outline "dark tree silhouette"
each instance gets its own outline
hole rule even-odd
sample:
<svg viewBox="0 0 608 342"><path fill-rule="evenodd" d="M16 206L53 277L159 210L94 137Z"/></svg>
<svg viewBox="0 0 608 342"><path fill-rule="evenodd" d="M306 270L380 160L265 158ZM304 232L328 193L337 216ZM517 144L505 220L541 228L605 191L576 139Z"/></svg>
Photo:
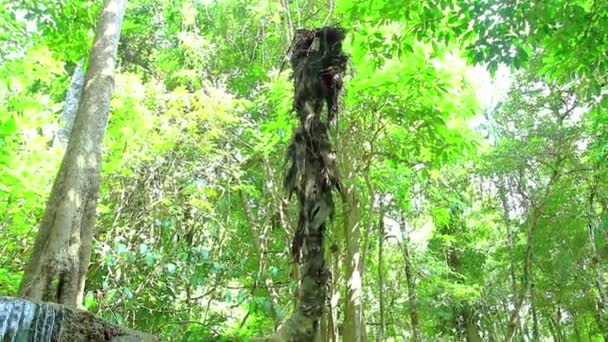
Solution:
<svg viewBox="0 0 608 342"><path fill-rule="evenodd" d="M325 265L323 239L326 221L332 216L334 209L332 194L333 189L342 190L336 168L336 154L328 137L328 128L336 119L338 107L338 97L342 88L342 81L347 59L340 46L344 36L342 29L331 27L318 29L297 31L291 47L291 62L294 74L295 89L294 109L300 121L287 152L288 168L285 179L285 185L290 195L295 193L299 203L299 217L297 230L292 243L293 258L301 264L301 280L296 311L281 328L269 339L273 341L312 341L317 332L326 302L327 292L326 288L330 274ZM321 113L325 105L328 113L327 122L321 121Z"/></svg>

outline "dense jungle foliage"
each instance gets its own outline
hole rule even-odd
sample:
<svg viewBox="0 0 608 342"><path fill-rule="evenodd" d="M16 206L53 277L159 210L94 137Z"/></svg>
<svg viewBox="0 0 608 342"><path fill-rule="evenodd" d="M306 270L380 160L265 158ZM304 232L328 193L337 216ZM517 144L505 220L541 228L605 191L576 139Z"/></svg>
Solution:
<svg viewBox="0 0 608 342"><path fill-rule="evenodd" d="M165 341L237 341L272 334L294 310L299 271L290 251L297 224L296 202L284 191L285 153L298 120L293 112L293 79L288 55L296 29L338 25L347 31L343 49L349 58L337 122L330 134L338 156L337 165L348 197L335 197L336 212L325 231L327 266L332 272L318 341L355 341L349 334L357 330L360 341L608 341L608 2L599 0L494 1L478 0L391 1L380 0L130 0L122 27L109 123L103 146L100 194L84 308L112 322L158 335ZM80 63L87 63L102 2L89 0L0 0L0 296L16 296L66 144L61 134L68 120L62 115L67 92Z"/></svg>

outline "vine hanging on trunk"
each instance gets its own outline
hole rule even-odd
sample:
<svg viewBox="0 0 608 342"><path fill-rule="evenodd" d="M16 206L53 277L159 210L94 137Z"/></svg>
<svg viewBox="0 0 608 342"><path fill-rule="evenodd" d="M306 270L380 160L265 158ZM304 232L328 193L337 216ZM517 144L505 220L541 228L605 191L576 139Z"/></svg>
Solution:
<svg viewBox="0 0 608 342"><path fill-rule="evenodd" d="M342 88L342 81L346 66L347 57L343 54L341 44L345 34L341 28L326 27L318 29L303 29L296 32L291 48L291 62L294 74L295 89L294 108L300 122L295 131L287 152L287 161L289 165L285 179L285 186L290 195L296 194L299 204L299 218L297 230L292 243L292 255L301 265L301 280L296 311L277 333L270 339L274 341L312 341L318 330L318 326L326 303L326 287L329 276L329 272L325 266L323 251L323 236L326 220L332 216L334 209L332 194L333 189L342 190L336 167L336 154L329 139L328 128L336 122L338 107L338 98ZM320 119L324 106L327 111L327 122Z"/></svg>

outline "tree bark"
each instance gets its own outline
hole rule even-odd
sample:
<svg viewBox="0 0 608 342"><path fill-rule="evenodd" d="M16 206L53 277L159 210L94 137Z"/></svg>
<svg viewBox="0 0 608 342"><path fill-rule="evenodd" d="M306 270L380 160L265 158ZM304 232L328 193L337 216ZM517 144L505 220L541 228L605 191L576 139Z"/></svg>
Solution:
<svg viewBox="0 0 608 342"><path fill-rule="evenodd" d="M330 247L331 252L328 257L328 264L331 265L331 274L332 276L331 281L328 285L329 294L329 311L325 311L321 323L321 327L317 341L322 342L336 342L339 340L338 321L338 304L340 293L340 277L339 273L340 267L340 257L338 254L338 249L335 244Z"/></svg>
<svg viewBox="0 0 608 342"><path fill-rule="evenodd" d="M266 238L269 234L269 225L262 225L263 229L261 231L257 229L253 216L252 210L248 202L248 198L243 191L240 191L241 202L245 219L249 227L250 236L256 255L258 267L258 271L253 286L254 289L262 289L268 294L270 305L270 316L273 322L274 329L277 330L279 322L276 309L278 307L279 295L275 287L271 278L266 275L268 267Z"/></svg>
<svg viewBox="0 0 608 342"><path fill-rule="evenodd" d="M414 270L411 261L411 256L408 245L410 237L406 238L405 225L405 218L402 216L400 227L402 236L405 238L403 244L403 251L405 259L405 270L408 293L408 299L410 308L409 312L412 331L411 341L416 342L421 340L420 331L419 316L417 308L417 303L416 288Z"/></svg>
<svg viewBox="0 0 608 342"><path fill-rule="evenodd" d="M384 255L383 251L384 247L385 232L384 227L384 214L381 212L378 224L378 240L379 238L378 247L378 272L379 294L379 330L376 339L379 342L384 341L385 335L385 322L384 289L385 280L384 267Z"/></svg>
<svg viewBox="0 0 608 342"><path fill-rule="evenodd" d="M604 283L603 266L602 259L597 247L597 243L595 234L596 226L596 214L594 209L595 193L595 184L592 184L592 186L589 197L588 210L588 236L591 249L591 258L595 274L595 285L598 291L598 323L600 327L604 332L604 339L608 342L608 296L606 292L606 288Z"/></svg>
<svg viewBox="0 0 608 342"><path fill-rule="evenodd" d="M517 285L515 273L515 266L513 233L511 225L509 205L508 200L506 194L506 187L505 180L501 178L499 185L499 194L501 202L503 209L503 220L506 227L507 241L509 249L509 272L511 283L512 295L515 297L517 293Z"/></svg>
<svg viewBox="0 0 608 342"><path fill-rule="evenodd" d="M92 341L123 342L155 342L160 341L157 337L121 327L96 317L92 313L56 304L31 302L26 300L0 297L0 341L54 341L69 342Z"/></svg>
<svg viewBox="0 0 608 342"><path fill-rule="evenodd" d="M65 126L59 129L55 137L58 142L67 143L72 129L75 117L77 113L81 97L84 80L84 59L81 59L78 63L75 70L69 87L65 97L63 113L60 119Z"/></svg>
<svg viewBox="0 0 608 342"><path fill-rule="evenodd" d="M511 312L509 319L506 336L506 341L511 342L514 338L518 328L520 317L520 312L525 302L526 296L530 294L532 282L531 281L532 274L534 245L537 227L545 205L551 193L554 184L560 178L559 167L563 159L559 159L555 164L552 174L543 192L538 201L530 201L529 212L529 221L526 232L526 245L524 255L521 287L516 296L513 310ZM522 193L523 189L519 189L523 197L529 197Z"/></svg>
<svg viewBox="0 0 608 342"><path fill-rule="evenodd" d="M536 307L536 304L534 291L534 287L532 284L530 291L530 303L532 314L533 323L532 332L533 340L535 341L539 341L540 339L540 332L538 315Z"/></svg>
<svg viewBox="0 0 608 342"><path fill-rule="evenodd" d="M480 335L479 330L477 326L473 320L474 319L471 308L468 305L462 309L462 317L465 323L465 327L466 341L469 342L479 342L483 341Z"/></svg>
<svg viewBox="0 0 608 342"><path fill-rule="evenodd" d="M360 239L360 211L358 193L353 184L345 192L343 200L345 209L344 228L346 247L344 258L347 287L345 302L344 319L344 340L356 342L365 341L365 326L363 320L362 293L362 277Z"/></svg>
<svg viewBox="0 0 608 342"><path fill-rule="evenodd" d="M366 249L369 243L371 232L375 224L369 219L362 240L361 233L364 222L361 216L364 204L360 197L360 192L356 184L348 184L344 192L342 200L343 204L343 232L345 244L345 251L343 255L343 263L345 267L344 277L347 285L344 301L343 339L350 341L367 341L365 319L363 307L363 296ZM340 149L343 153L340 160L341 173L348 178L352 178L360 162L352 153L357 149L352 145L356 144L346 135L341 135L340 144ZM374 194L370 191L371 183L368 183L368 198L369 204L366 208L373 209ZM367 160L368 170L371 158Z"/></svg>
<svg viewBox="0 0 608 342"><path fill-rule="evenodd" d="M520 312L524 304L526 296L529 294L530 288L530 278L532 270L532 265L533 249L538 221L540 217L540 210L533 206L530 221L526 234L526 242L525 253L523 263L523 272L521 284L521 288L519 291L515 300L514 307L510 315L506 337L506 341L511 342L516 334L520 319Z"/></svg>
<svg viewBox="0 0 608 342"><path fill-rule="evenodd" d="M294 108L300 120L300 124L296 129L287 153L290 164L285 179L286 188L290 194L295 193L299 203L299 215L298 226L292 245L292 256L301 264L300 273L301 279L296 310L280 329L267 340L274 341L294 341L311 342L318 336L319 327L327 301L327 286L330 276L324 260L324 235L327 220L332 216L334 209L332 193L334 189L341 190L336 164L336 155L328 136L328 126L337 113L337 99L342 87L342 79L346 64L346 59L341 50L341 43L344 38L343 30L337 28L328 27L316 30L298 30L291 47L292 54L291 58L295 84ZM321 120L321 109L327 103L328 117L327 124Z"/></svg>
<svg viewBox="0 0 608 342"><path fill-rule="evenodd" d="M20 295L35 300L45 299L74 307L82 303L85 282L90 256L97 201L99 189L101 146L107 127L110 102L113 90L113 75L117 48L126 4L125 0L107 0L102 11L91 53L82 96L66 151L43 216L31 258L25 272L20 288Z"/></svg>
<svg viewBox="0 0 608 342"><path fill-rule="evenodd" d="M332 249L332 255L331 259L332 263L332 282L330 288L330 309L329 316L330 318L328 327L330 331L329 337L329 341L334 342L339 341L338 318L338 312L340 296L340 291L341 277L340 273L341 265L341 260L339 256L337 247Z"/></svg>

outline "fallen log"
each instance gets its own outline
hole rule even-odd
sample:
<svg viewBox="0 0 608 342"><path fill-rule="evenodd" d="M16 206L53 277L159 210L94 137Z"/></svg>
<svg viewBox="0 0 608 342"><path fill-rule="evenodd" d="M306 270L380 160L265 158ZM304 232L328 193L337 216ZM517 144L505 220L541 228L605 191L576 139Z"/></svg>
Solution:
<svg viewBox="0 0 608 342"><path fill-rule="evenodd" d="M45 341L72 342L81 341L134 342L155 342L160 340L155 336L132 330L119 326L97 317L88 311L70 308L59 304L42 302L35 302L23 299L0 297L0 341L13 341L17 342L34 341Z"/></svg>

